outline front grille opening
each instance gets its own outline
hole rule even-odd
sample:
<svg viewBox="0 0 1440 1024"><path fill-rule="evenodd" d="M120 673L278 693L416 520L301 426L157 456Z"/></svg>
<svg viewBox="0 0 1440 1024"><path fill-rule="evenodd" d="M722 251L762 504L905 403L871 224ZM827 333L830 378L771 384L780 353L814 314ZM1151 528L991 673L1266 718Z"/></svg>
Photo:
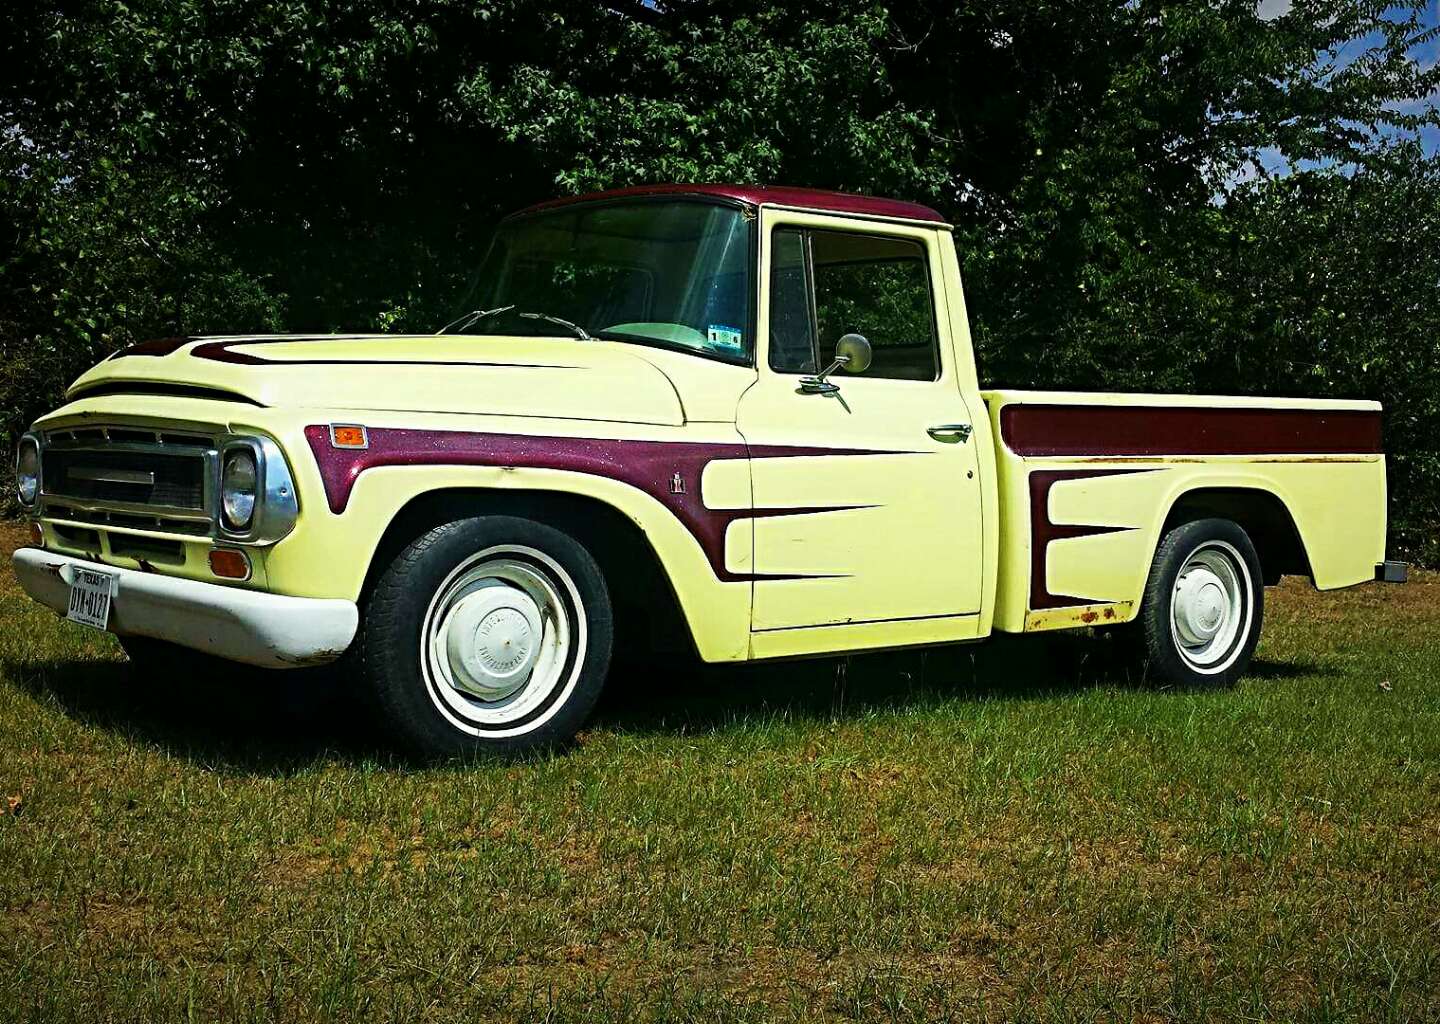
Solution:
<svg viewBox="0 0 1440 1024"><path fill-rule="evenodd" d="M206 449L214 445L213 439L205 434L144 428L101 427L49 431L45 437L50 444L73 444L90 441L97 441L113 443Z"/></svg>
<svg viewBox="0 0 1440 1024"><path fill-rule="evenodd" d="M61 525L52 523L52 528L59 542L68 547L97 552L101 550L100 536L98 531L91 529Z"/></svg>
<svg viewBox="0 0 1440 1024"><path fill-rule="evenodd" d="M113 512L80 510L61 505L47 505L46 515L53 519L66 519L81 522L126 527L151 531L198 536L207 536L211 533L209 521L184 520L171 517L142 515Z"/></svg>
<svg viewBox="0 0 1440 1024"><path fill-rule="evenodd" d="M108 440L114 443L125 443L154 444L157 440L155 431L135 429L108 428Z"/></svg>
<svg viewBox="0 0 1440 1024"><path fill-rule="evenodd" d="M136 531L203 537L212 535L215 528L207 501L217 440L200 429L183 425L78 425L48 432L42 452L42 507L46 516L94 529L121 528Z"/></svg>
<svg viewBox="0 0 1440 1024"><path fill-rule="evenodd" d="M111 555L118 557L130 558L141 561L173 565L183 565L185 561L184 544L179 541L173 541L120 534L111 534L109 538Z"/></svg>
<svg viewBox="0 0 1440 1024"><path fill-rule="evenodd" d="M42 463L45 494L85 501L109 501L200 510L204 508L205 461L202 455L96 450L72 450L60 448L46 450Z"/></svg>
<svg viewBox="0 0 1440 1024"><path fill-rule="evenodd" d="M110 525L134 529L151 530L158 529L159 517L115 512L107 513L106 519Z"/></svg>
<svg viewBox="0 0 1440 1024"><path fill-rule="evenodd" d="M160 432L157 436L160 443L174 446L208 448L212 443L211 439L203 435L195 435L173 432Z"/></svg>

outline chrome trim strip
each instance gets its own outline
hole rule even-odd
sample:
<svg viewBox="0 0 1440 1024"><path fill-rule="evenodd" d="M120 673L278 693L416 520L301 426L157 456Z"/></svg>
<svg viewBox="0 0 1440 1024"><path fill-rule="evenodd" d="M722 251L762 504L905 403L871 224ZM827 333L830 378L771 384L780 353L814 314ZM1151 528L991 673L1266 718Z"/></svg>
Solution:
<svg viewBox="0 0 1440 1024"><path fill-rule="evenodd" d="M45 503L45 507L64 507L92 513L114 513L199 522L210 522L212 517L206 510L193 508L119 501L94 501L63 495L50 495L51 501ZM86 525L75 520L79 525Z"/></svg>
<svg viewBox="0 0 1440 1024"><path fill-rule="evenodd" d="M69 469L66 474L68 478L100 482L126 484L146 484L153 485L155 481L155 471L149 471L122 469L98 469L86 467L75 467Z"/></svg>
<svg viewBox="0 0 1440 1024"><path fill-rule="evenodd" d="M293 529L299 513L298 499L288 464L276 443L267 436L233 436L224 440L216 457L217 471L214 476L215 496L215 519L217 536L240 542L267 544L280 540ZM255 459L257 471L255 512L245 530L233 530L226 526L223 508L219 500L225 453L237 447L249 448Z"/></svg>

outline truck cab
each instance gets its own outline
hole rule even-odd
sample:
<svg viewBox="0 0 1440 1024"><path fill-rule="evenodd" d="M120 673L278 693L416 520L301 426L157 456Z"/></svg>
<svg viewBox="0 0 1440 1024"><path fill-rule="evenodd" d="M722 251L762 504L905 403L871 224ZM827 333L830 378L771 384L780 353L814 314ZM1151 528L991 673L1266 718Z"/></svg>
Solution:
<svg viewBox="0 0 1440 1024"><path fill-rule="evenodd" d="M36 543L15 556L17 574L30 594L81 624L115 631L138 664L188 651L270 669L340 662L348 683L369 689L401 741L430 753L525 749L567 740L588 716L616 653L662 632L714 663L978 640L993 632L1124 625L1156 677L1192 685L1225 685L1241 675L1259 637L1264 585L1298 572L1325 588L1404 576L1385 556L1385 477L1377 403L981 390L952 232L937 212L908 202L798 189L677 184L547 202L504 221L458 317L433 335L183 337L132 345L85 374L20 443L18 496L35 521Z"/></svg>

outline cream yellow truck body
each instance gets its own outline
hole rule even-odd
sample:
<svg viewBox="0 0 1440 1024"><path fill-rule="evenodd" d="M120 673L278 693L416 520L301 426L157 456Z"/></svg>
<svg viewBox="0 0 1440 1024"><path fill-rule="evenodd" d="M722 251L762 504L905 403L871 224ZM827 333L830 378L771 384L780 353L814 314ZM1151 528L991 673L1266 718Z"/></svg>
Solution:
<svg viewBox="0 0 1440 1024"><path fill-rule="evenodd" d="M222 588L363 607L376 578L417 508L438 494L479 514L496 503L543 518L552 501L569 511L599 509L637 535L669 584L686 637L704 661L727 662L981 639L989 634L1125 623L1137 617L1159 543L1179 515L1207 513L1235 519L1253 535L1266 579L1302 572L1323 590L1370 581L1385 573L1385 471L1375 402L983 391L978 379L951 230L923 207L791 190L680 188L586 198L574 210L656 201L724 204L740 211L747 324L710 329L710 347L629 343L622 335L584 340L556 327L537 337L504 332L407 336L213 337L152 341L115 354L75 381L66 404L34 424L42 476L31 506L43 542L16 562L31 592L52 605L71 561ZM859 308L853 276L886 273L929 303L929 337L876 348L874 371L814 379L835 349L826 317L883 315ZM280 454L294 490L281 536L244 535L219 519L217 461L227 438L266 438ZM167 433L209 452L189 521L146 509L144 453L188 452ZM120 584L110 628L203 647L205 637L127 616ZM333 642L323 648L241 658L257 664L315 664L343 653ZM804 283L812 354L791 360L798 305L786 297ZM241 551L250 568L243 580L216 576L214 550ZM363 428L364 446L338 444L335 427ZM641 325L664 338L691 338L685 325Z"/></svg>

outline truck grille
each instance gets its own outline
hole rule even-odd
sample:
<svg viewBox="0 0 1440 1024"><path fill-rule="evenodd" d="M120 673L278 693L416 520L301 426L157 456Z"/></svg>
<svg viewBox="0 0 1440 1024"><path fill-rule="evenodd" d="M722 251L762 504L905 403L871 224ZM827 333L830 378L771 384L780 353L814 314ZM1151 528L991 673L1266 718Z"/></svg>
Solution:
<svg viewBox="0 0 1440 1024"><path fill-rule="evenodd" d="M175 455L143 452L60 449L48 451L43 463L44 488L46 495L90 501L164 506L204 511L204 454Z"/></svg>
<svg viewBox="0 0 1440 1024"><path fill-rule="evenodd" d="M208 532L211 515L207 482L213 473L215 455L213 439L200 434L115 427L88 427L48 433L42 452L42 500L47 514L54 518L151 530L189 533Z"/></svg>

